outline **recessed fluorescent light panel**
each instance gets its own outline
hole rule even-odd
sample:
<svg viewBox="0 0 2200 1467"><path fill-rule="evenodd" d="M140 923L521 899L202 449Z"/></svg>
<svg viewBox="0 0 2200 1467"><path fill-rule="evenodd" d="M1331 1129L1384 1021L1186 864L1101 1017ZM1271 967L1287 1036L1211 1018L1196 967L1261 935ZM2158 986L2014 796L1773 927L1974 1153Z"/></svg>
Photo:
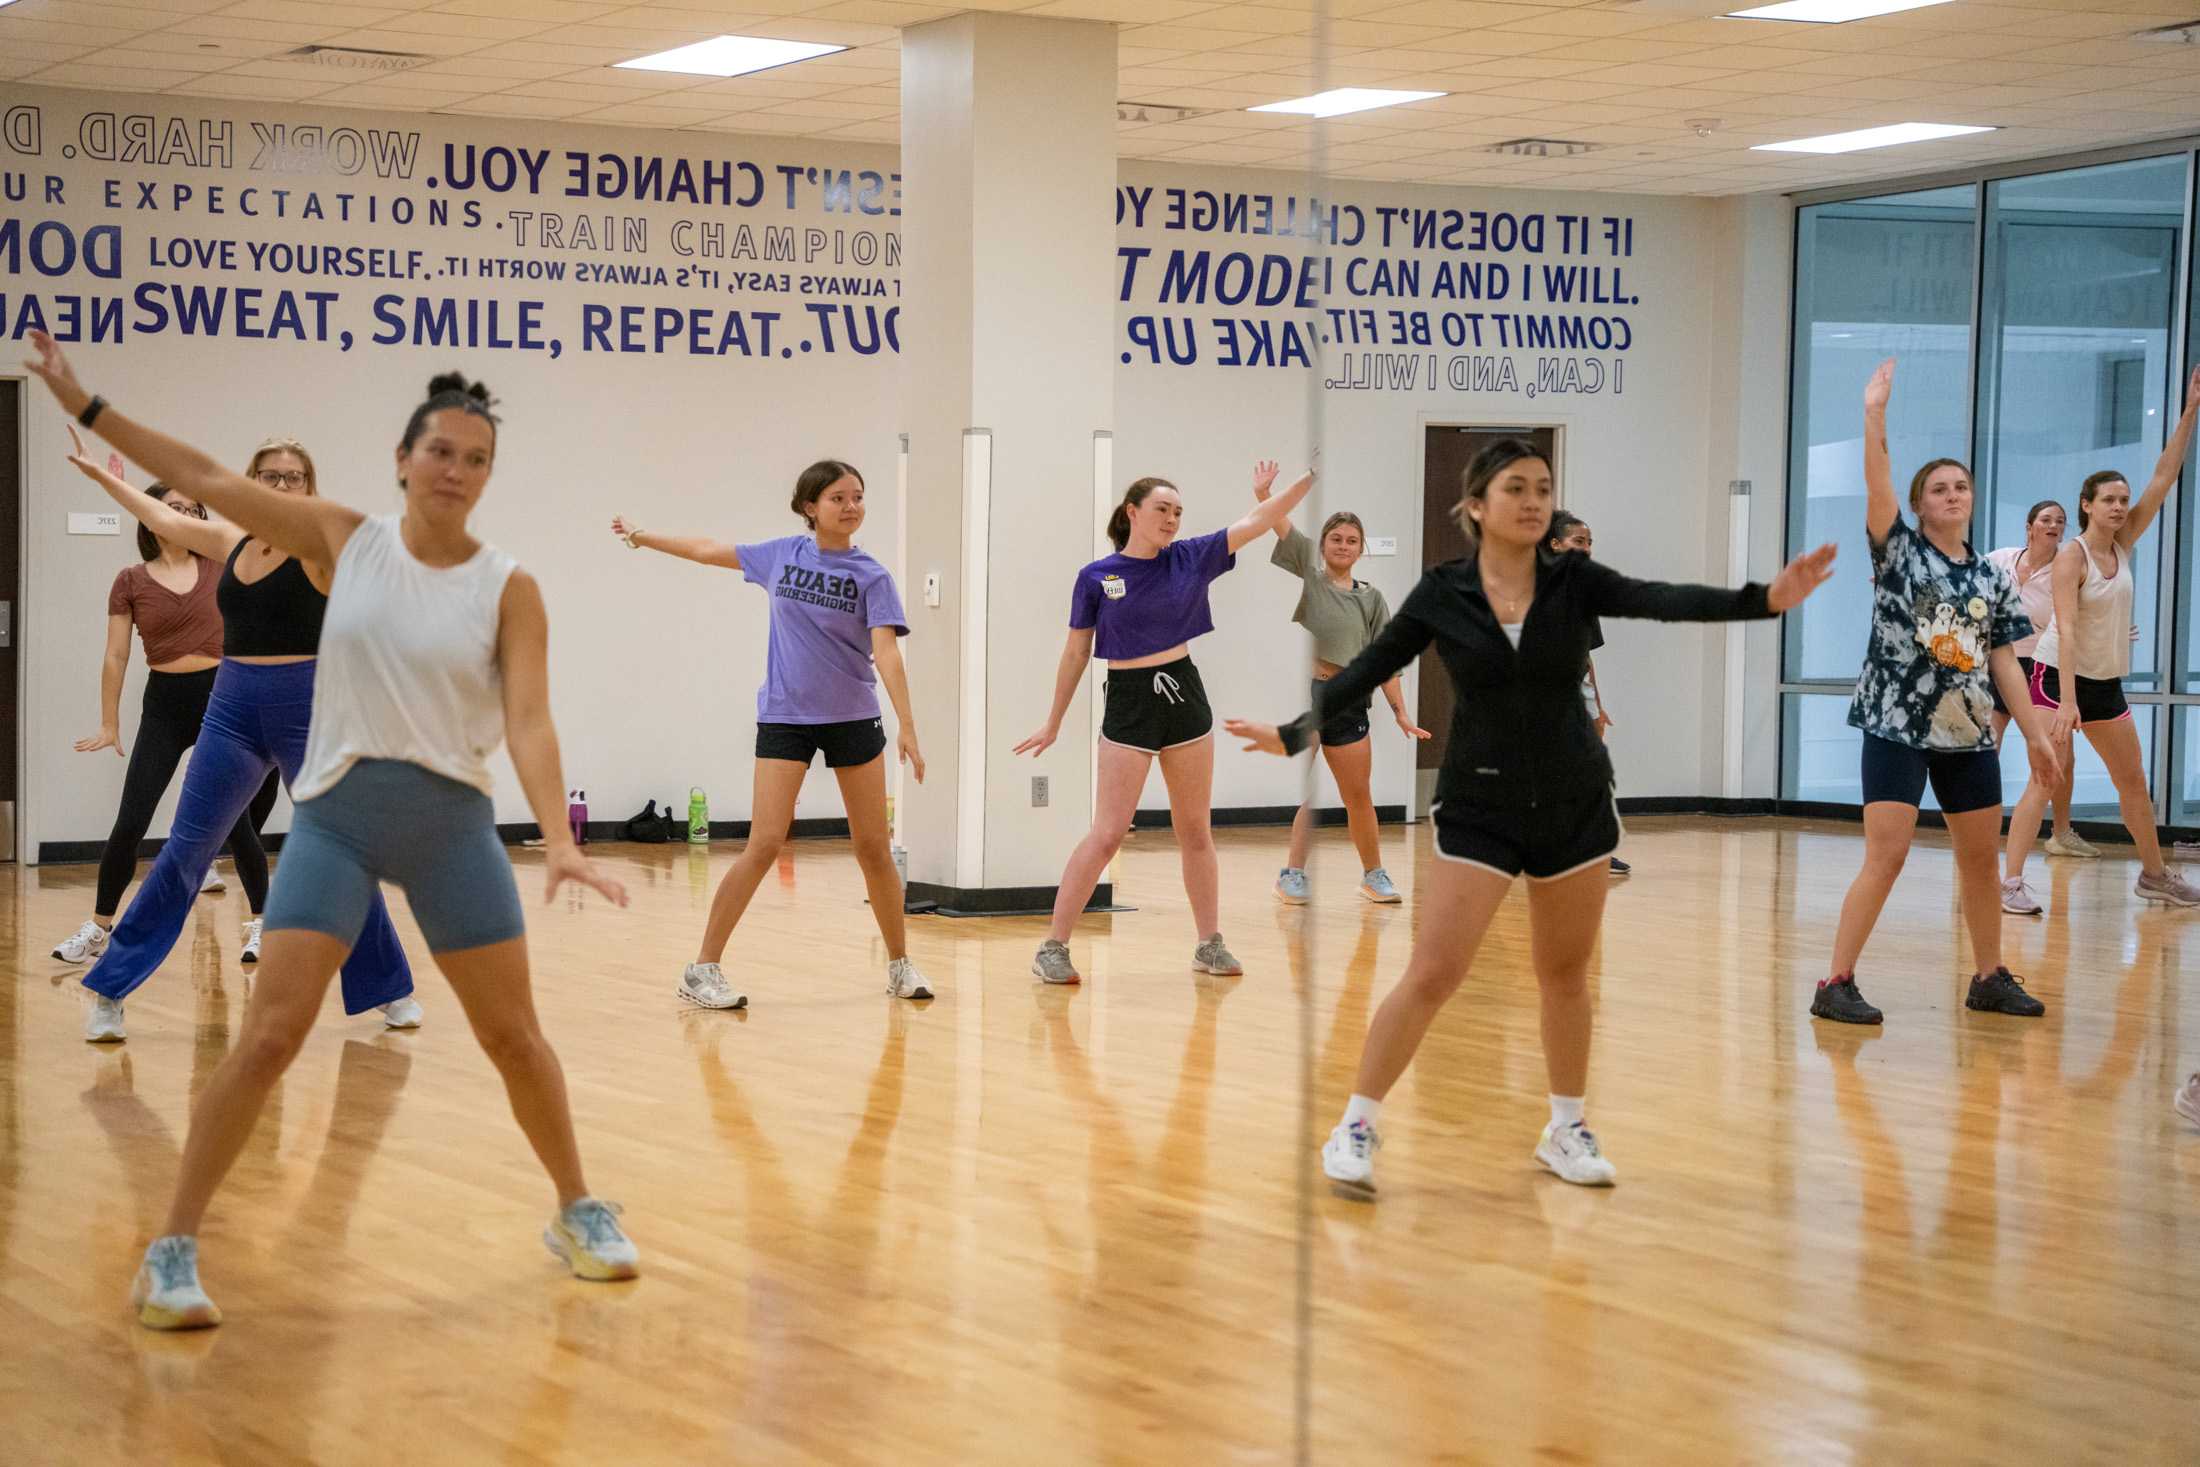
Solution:
<svg viewBox="0 0 2200 1467"><path fill-rule="evenodd" d="M1838 24L1866 18L1947 3L1949 0L1787 0L1777 3L1728 13L1726 17L1823 24Z"/></svg>
<svg viewBox="0 0 2200 1467"><path fill-rule="evenodd" d="M845 50L845 46L753 37L722 35L711 39L617 64L618 68L722 77L731 77L762 71Z"/></svg>
<svg viewBox="0 0 2200 1467"><path fill-rule="evenodd" d="M1364 88L1339 88L1297 99L1261 105L1246 110L1254 112L1295 114L1326 118L1442 97L1449 94L1435 91L1413 91Z"/></svg>
<svg viewBox="0 0 2200 1467"><path fill-rule="evenodd" d="M1904 123L1778 143L1755 145L1752 150L1820 154L1837 154L1992 131L1993 127L1924 123Z"/></svg>

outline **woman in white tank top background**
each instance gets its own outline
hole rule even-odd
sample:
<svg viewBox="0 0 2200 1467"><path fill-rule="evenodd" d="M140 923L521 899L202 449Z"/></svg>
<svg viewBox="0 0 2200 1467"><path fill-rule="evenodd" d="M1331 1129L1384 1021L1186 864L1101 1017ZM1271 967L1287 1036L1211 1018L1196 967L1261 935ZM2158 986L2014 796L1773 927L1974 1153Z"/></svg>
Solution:
<svg viewBox="0 0 2200 1467"><path fill-rule="evenodd" d="M399 885L485 1051L502 1075L515 1116L556 1187L558 1207L543 1240L580 1278L633 1278L638 1261L610 1206L589 1196L583 1177L561 1068L536 1019L520 902L489 801L487 759L504 740L545 839L546 899L571 880L625 905L624 887L578 852L565 821L562 768L547 692L547 616L536 580L471 533L467 522L491 475L497 435L487 391L454 375L437 378L410 419L394 454L403 512L373 517L325 498L277 493L227 469L200 451L132 421L85 391L51 336L32 333L38 359L27 363L73 416L173 487L290 555L334 566L308 740L294 794L297 810L268 903L260 978L238 1042L198 1097L164 1234L149 1247L132 1292L140 1322L156 1330L213 1326L221 1316L197 1281L196 1237L204 1210L252 1130L268 1094L297 1054L382 879Z"/></svg>
<svg viewBox="0 0 2200 1467"><path fill-rule="evenodd" d="M2140 744L2120 682L2130 669L2133 588L2132 549L2151 525L2180 475L2200 410L2200 369L2190 379L2184 406L2144 492L2134 502L2128 482L2111 470L2087 477L2078 501L2079 536L2062 547L2053 566L2053 616L2036 643L2030 690L2034 704L2049 711L2057 744L2067 749L2074 731L2082 730L2105 765L2117 790L2122 821L2136 843L2143 868L2133 890L2142 899L2182 907L2200 906L2200 890L2164 865ZM2048 793L2036 780L2029 783L2014 812L2005 853L2003 910L2031 914L2044 910L2024 883L2024 865L2037 836Z"/></svg>
<svg viewBox="0 0 2200 1467"><path fill-rule="evenodd" d="M2053 609L2052 568L2062 547L2067 522L2066 511L2056 499L2044 499L2031 506L2026 514L2024 544L1991 550L1985 558L2008 574L2034 631L2012 645L2027 689L2032 676L2039 633L2051 622ZM2072 769L2065 763L2061 782L2052 794L2053 834L2043 848L2050 855L2096 860L2102 853L2072 828ZM2000 748L2013 717L1995 686L1991 727L1996 748ZM2005 905L2005 910L2027 911Z"/></svg>

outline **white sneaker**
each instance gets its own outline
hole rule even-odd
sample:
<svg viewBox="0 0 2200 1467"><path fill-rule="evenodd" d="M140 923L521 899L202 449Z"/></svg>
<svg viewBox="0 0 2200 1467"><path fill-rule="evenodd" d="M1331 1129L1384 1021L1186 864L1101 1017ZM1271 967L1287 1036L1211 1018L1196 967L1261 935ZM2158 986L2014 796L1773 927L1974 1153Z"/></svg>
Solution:
<svg viewBox="0 0 2200 1467"><path fill-rule="evenodd" d="M414 998L408 995L378 1007L384 1016L385 1027L392 1029L418 1029L423 1021L423 1008Z"/></svg>
<svg viewBox="0 0 2200 1467"><path fill-rule="evenodd" d="M155 1330L185 1330L215 1326L221 1322L221 1314L200 1285L197 1274L195 1237L172 1236L157 1239L149 1246L133 1284L131 1299L141 1324Z"/></svg>
<svg viewBox="0 0 2200 1467"><path fill-rule="evenodd" d="M546 1248L565 1261L575 1276L592 1282L631 1279L638 1275L638 1250L615 1221L621 1210L617 1205L585 1197L558 1213L542 1234Z"/></svg>
<svg viewBox="0 0 2200 1467"><path fill-rule="evenodd" d="M708 1009L735 1010L746 1009L748 997L733 990L718 963L691 963L686 966L677 991L686 1001Z"/></svg>
<svg viewBox="0 0 2200 1467"><path fill-rule="evenodd" d="M1541 1164L1567 1182L1584 1186L1612 1186L1616 1180L1616 1169L1602 1154L1595 1137L1580 1121L1563 1128L1552 1122L1546 1125L1534 1155Z"/></svg>
<svg viewBox="0 0 2200 1467"><path fill-rule="evenodd" d="M1349 1125L1337 1125L1322 1150L1323 1169L1326 1176L1342 1190L1365 1199L1372 1199L1376 1193L1373 1171L1373 1153L1382 1146L1378 1132L1364 1121L1356 1121Z"/></svg>
<svg viewBox="0 0 2200 1467"><path fill-rule="evenodd" d="M925 1000L934 997L934 992L911 958L904 958L890 960L887 992L893 995L910 1000Z"/></svg>
<svg viewBox="0 0 2200 1467"><path fill-rule="evenodd" d="M264 918L253 918L244 922L242 928L244 943L239 962L246 964L256 964L260 959L260 951L263 932Z"/></svg>
<svg viewBox="0 0 2200 1467"><path fill-rule="evenodd" d="M2043 851L2051 856L2085 859L2100 859L2101 851L2073 830L2065 834L2052 835L2042 846Z"/></svg>
<svg viewBox="0 0 2200 1467"><path fill-rule="evenodd" d="M78 964L97 958L106 948L111 935L109 930L100 926L96 921L87 920L76 932L52 949L51 957L72 964Z"/></svg>
<svg viewBox="0 0 2200 1467"><path fill-rule="evenodd" d="M87 1042L96 1043L122 1042L126 1037L124 1022L124 1007L122 1003L96 994L85 1024L85 1038Z"/></svg>
<svg viewBox="0 0 2200 1467"><path fill-rule="evenodd" d="M2041 915L2045 909L2022 878L2004 879L2000 884L2001 907L2005 913L2017 915Z"/></svg>
<svg viewBox="0 0 2200 1467"><path fill-rule="evenodd" d="M199 893L220 893L226 891L226 883L217 866L209 865L199 889Z"/></svg>

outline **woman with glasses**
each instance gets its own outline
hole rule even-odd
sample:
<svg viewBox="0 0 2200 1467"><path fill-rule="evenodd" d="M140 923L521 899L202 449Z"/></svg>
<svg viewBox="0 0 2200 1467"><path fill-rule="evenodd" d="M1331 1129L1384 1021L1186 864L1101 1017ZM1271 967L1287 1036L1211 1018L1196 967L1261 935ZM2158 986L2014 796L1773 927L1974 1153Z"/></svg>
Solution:
<svg viewBox="0 0 2200 1467"><path fill-rule="evenodd" d="M74 743L80 754L111 748L121 758L120 705L133 627L144 646L148 673L119 806L100 862L93 915L51 952L55 959L74 964L98 957L106 948L122 895L135 873L139 846L183 756L198 740L220 659L223 630L215 594L222 570L209 559L140 525L136 535L142 563L120 571L109 592L107 640L101 680L101 725L98 734ZM255 922L265 905L269 868L250 815L230 828L229 843ZM130 499L161 503L177 515L204 522L204 508L155 482Z"/></svg>
<svg viewBox="0 0 2200 1467"><path fill-rule="evenodd" d="M271 769L279 770L286 786L296 779L305 751L318 646L333 567L300 560L226 522L185 515L95 469L90 475L155 537L222 567L216 587L222 650L168 840L83 984L95 996L85 1033L91 1043L124 1040L123 1001L168 957L215 852L252 803ZM342 971L346 1013L378 1008L391 1028L416 1028L422 1020L410 969L379 894ZM317 493L312 460L295 439L269 439L254 452L246 474L269 490L310 496ZM247 924L247 954L256 960L262 926L257 918Z"/></svg>

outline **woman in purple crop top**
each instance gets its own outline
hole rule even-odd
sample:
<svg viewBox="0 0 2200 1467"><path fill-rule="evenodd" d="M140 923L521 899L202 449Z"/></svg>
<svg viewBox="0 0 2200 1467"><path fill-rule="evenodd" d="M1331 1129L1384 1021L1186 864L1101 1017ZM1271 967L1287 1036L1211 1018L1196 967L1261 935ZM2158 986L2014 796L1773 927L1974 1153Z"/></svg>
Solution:
<svg viewBox="0 0 2200 1467"><path fill-rule="evenodd" d="M824 459L801 472L790 503L807 533L749 544L644 531L620 516L611 529L628 545L738 572L770 597L766 679L759 691L751 831L742 855L718 886L695 961L686 966L677 992L688 1002L713 1009L743 1009L749 1000L727 980L720 964L735 927L784 845L807 772L819 753L839 781L856 855L888 957L887 992L910 1000L929 1000L934 992L906 950L902 885L892 859L886 778L888 741L879 715L878 684L883 683L897 715L896 751L921 784L925 771L898 641L910 632L895 583L887 569L851 542L864 523L864 480L852 464Z"/></svg>
<svg viewBox="0 0 2200 1467"><path fill-rule="evenodd" d="M1310 491L1316 473L1312 467L1287 489L1264 501L1225 529L1178 542L1183 506L1178 490L1168 480L1146 477L1133 482L1111 517L1107 531L1118 552L1082 567L1073 586L1070 626L1047 722L1014 750L1039 754L1055 742L1066 710L1093 656L1109 663L1093 826L1071 855L1058 888L1049 934L1032 963L1032 972L1049 984L1080 982L1066 944L1072 926L1124 838L1154 759L1160 758L1190 906L1200 938L1194 968L1226 976L1243 972L1218 930L1218 867L1209 821L1213 765L1212 714L1189 652L1189 640L1213 630L1207 586L1234 565L1236 551L1277 529Z"/></svg>

